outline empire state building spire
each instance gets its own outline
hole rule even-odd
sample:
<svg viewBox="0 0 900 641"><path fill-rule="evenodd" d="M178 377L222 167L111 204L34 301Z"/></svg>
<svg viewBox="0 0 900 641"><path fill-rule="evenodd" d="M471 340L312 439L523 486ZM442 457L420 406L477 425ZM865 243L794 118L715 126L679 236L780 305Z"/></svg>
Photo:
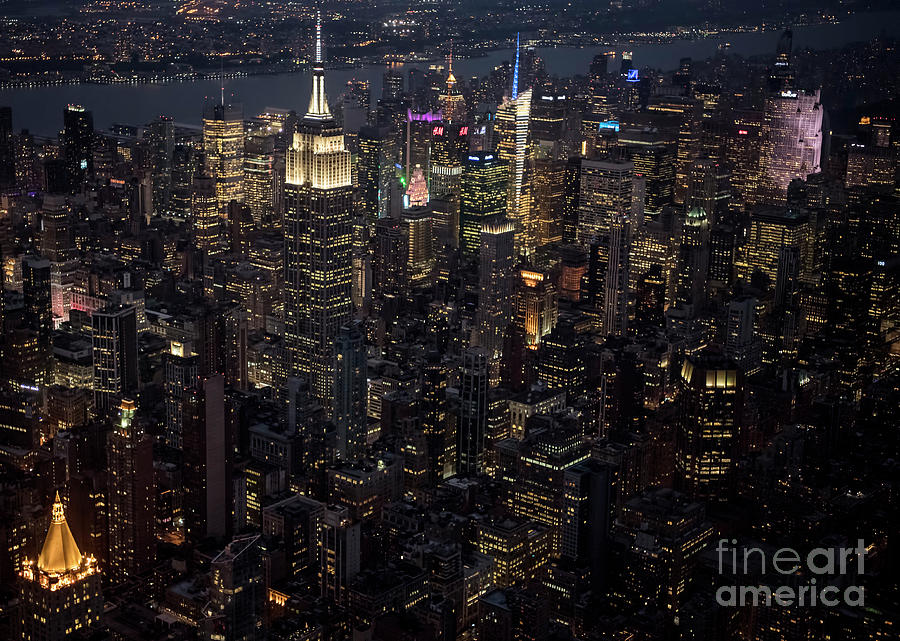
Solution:
<svg viewBox="0 0 900 641"><path fill-rule="evenodd" d="M332 116L328 105L325 87L325 73L323 60L322 41L321 10L317 12L316 31L315 56L312 83L312 92L308 109L305 118L316 120L330 120Z"/></svg>

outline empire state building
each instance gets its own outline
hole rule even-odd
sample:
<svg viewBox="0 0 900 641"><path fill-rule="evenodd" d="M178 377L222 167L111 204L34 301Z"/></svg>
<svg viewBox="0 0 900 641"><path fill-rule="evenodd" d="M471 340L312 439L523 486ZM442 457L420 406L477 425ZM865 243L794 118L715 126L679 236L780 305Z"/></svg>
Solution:
<svg viewBox="0 0 900 641"><path fill-rule="evenodd" d="M332 116L326 97L321 32L321 14L317 17L315 52L310 103L286 154L285 205L285 338L291 361L289 372L308 381L311 394L330 410L333 398L335 340L341 327L351 319L351 274L352 192L351 155L345 148L343 132Z"/></svg>

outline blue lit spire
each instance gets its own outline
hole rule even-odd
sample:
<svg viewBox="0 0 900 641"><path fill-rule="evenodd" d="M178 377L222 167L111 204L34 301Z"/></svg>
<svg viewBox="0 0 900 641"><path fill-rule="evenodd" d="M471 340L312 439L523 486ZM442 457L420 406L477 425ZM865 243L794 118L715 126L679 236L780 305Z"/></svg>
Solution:
<svg viewBox="0 0 900 641"><path fill-rule="evenodd" d="M519 32L517 32L516 49L515 61L513 79L512 92L512 96L511 96L513 100L517 99L518 95L518 84L519 62Z"/></svg>

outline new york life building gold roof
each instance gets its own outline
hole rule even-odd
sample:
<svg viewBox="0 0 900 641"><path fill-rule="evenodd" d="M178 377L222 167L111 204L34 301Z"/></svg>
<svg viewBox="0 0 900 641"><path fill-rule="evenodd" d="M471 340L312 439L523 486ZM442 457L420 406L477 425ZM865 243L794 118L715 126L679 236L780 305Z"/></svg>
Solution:
<svg viewBox="0 0 900 641"><path fill-rule="evenodd" d="M38 569L49 574L62 574L67 572L79 570L82 566L83 558L66 521L62 503L57 491L52 510L52 520L37 562Z"/></svg>

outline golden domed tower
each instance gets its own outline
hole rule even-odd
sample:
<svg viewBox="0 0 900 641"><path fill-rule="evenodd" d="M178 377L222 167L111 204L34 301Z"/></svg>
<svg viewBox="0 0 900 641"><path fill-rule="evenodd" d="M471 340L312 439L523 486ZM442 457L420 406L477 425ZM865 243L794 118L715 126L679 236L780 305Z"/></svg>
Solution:
<svg viewBox="0 0 900 641"><path fill-rule="evenodd" d="M32 561L26 561L20 573L20 592L22 599L21 621L22 639L26 641L52 641L64 639L77 631L98 625L103 607L100 572L95 557L82 555L66 521L63 505L57 492L52 509L51 523L36 563Z"/></svg>
<svg viewBox="0 0 900 641"><path fill-rule="evenodd" d="M467 118L467 106L464 98L459 92L456 86L457 82L452 67L453 62L452 45L451 46L451 52L449 57L447 85L447 93L440 96L440 103L443 114L444 123L464 123Z"/></svg>

